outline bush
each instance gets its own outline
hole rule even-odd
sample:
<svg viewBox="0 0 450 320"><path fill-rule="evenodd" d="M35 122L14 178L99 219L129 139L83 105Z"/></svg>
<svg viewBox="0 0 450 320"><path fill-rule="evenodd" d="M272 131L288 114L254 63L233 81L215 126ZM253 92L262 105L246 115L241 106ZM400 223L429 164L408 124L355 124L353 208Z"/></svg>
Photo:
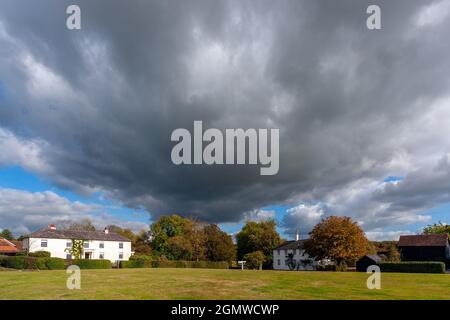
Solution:
<svg viewBox="0 0 450 320"><path fill-rule="evenodd" d="M131 260L140 260L151 261L152 259L152 257L147 255L133 255L128 259Z"/></svg>
<svg viewBox="0 0 450 320"><path fill-rule="evenodd" d="M66 260L66 264L71 265L76 265L82 269L108 269L112 268L112 266L111 261L107 260L94 259L90 260L86 259L76 259L72 260Z"/></svg>
<svg viewBox="0 0 450 320"><path fill-rule="evenodd" d="M28 256L33 257L42 257L49 258L51 257L51 253L47 251L35 251L37 252L32 252L28 253Z"/></svg>
<svg viewBox="0 0 450 320"><path fill-rule="evenodd" d="M166 261L162 260L156 260L152 262L152 267L155 268L197 268L220 269L228 269L229 267L228 262L223 262L201 261L186 261L170 260Z"/></svg>
<svg viewBox="0 0 450 320"><path fill-rule="evenodd" d="M215 262L211 261L192 261L170 260L159 260L137 259L126 261L120 261L120 268L193 268L216 269L228 269L228 262L224 261Z"/></svg>
<svg viewBox="0 0 450 320"><path fill-rule="evenodd" d="M131 260L127 261L120 261L119 266L121 268L151 268L152 266L152 261L150 260Z"/></svg>
<svg viewBox="0 0 450 320"><path fill-rule="evenodd" d="M416 273L445 273L445 263L441 262L416 261L408 262L404 261L405 262L382 262L378 264L382 272L395 272Z"/></svg>
<svg viewBox="0 0 450 320"><path fill-rule="evenodd" d="M44 258L46 263L47 268L50 270L61 270L65 269L65 260L60 258Z"/></svg>
<svg viewBox="0 0 450 320"><path fill-rule="evenodd" d="M37 258L33 257L23 256L5 256L7 257L3 257L0 261L2 267L16 269L38 269Z"/></svg>

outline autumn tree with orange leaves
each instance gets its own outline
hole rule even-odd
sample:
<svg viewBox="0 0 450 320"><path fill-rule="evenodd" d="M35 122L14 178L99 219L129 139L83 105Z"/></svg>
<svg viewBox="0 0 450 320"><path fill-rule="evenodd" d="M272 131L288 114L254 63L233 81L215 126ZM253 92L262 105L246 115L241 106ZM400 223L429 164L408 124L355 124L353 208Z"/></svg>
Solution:
<svg viewBox="0 0 450 320"><path fill-rule="evenodd" d="M369 248L369 243L362 229L349 217L330 216L323 220L313 228L310 234L310 238L305 244L305 249L310 256L316 257L316 260L327 259L334 261L338 265L354 262L367 253Z"/></svg>

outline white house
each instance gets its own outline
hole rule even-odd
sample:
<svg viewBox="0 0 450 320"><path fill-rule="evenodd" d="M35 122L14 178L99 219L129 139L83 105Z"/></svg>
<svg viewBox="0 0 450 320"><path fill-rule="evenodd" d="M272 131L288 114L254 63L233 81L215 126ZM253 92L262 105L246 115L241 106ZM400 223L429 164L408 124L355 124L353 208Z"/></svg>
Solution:
<svg viewBox="0 0 450 320"><path fill-rule="evenodd" d="M50 252L51 256L66 259L72 259L72 255L68 251L72 245L72 239L77 240L85 240L84 244L83 259L107 259L113 262L130 259L131 253L131 240L123 236L105 229L104 231L86 231L64 230L57 230L56 226L52 224L49 227L27 235L23 242L23 249L28 252L45 251Z"/></svg>
<svg viewBox="0 0 450 320"><path fill-rule="evenodd" d="M297 240L293 241L288 241L277 247L273 251L273 270L290 270L289 265L289 254L293 254L292 258L292 264L296 270L315 270L318 264L313 257L311 257L305 252L304 248L304 244L306 240Z"/></svg>

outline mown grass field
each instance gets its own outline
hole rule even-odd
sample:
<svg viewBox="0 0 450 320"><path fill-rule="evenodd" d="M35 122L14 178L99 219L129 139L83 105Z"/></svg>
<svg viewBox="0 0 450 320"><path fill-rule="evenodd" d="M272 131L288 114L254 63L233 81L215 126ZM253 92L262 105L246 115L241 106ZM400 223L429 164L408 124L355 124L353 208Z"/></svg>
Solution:
<svg viewBox="0 0 450 320"><path fill-rule="evenodd" d="M81 270L81 290L68 290L66 286L67 274L63 271L0 271L0 299L450 299L450 274L382 274L382 290L367 290L366 283L368 275L364 273L264 271L196 269L162 269L124 269L102 270Z"/></svg>

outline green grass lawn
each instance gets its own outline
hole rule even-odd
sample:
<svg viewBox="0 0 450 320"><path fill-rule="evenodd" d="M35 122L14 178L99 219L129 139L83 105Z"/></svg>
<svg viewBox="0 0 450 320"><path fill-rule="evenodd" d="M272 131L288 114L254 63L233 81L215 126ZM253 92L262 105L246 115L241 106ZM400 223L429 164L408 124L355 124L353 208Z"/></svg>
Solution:
<svg viewBox="0 0 450 320"><path fill-rule="evenodd" d="M264 271L196 269L161 269L123 269L101 270L81 270L81 290L67 290L66 285L67 276L65 271L0 271L0 299L450 299L450 274L400 274L388 273L382 274L382 290L370 290L365 287L368 275L364 273Z"/></svg>

